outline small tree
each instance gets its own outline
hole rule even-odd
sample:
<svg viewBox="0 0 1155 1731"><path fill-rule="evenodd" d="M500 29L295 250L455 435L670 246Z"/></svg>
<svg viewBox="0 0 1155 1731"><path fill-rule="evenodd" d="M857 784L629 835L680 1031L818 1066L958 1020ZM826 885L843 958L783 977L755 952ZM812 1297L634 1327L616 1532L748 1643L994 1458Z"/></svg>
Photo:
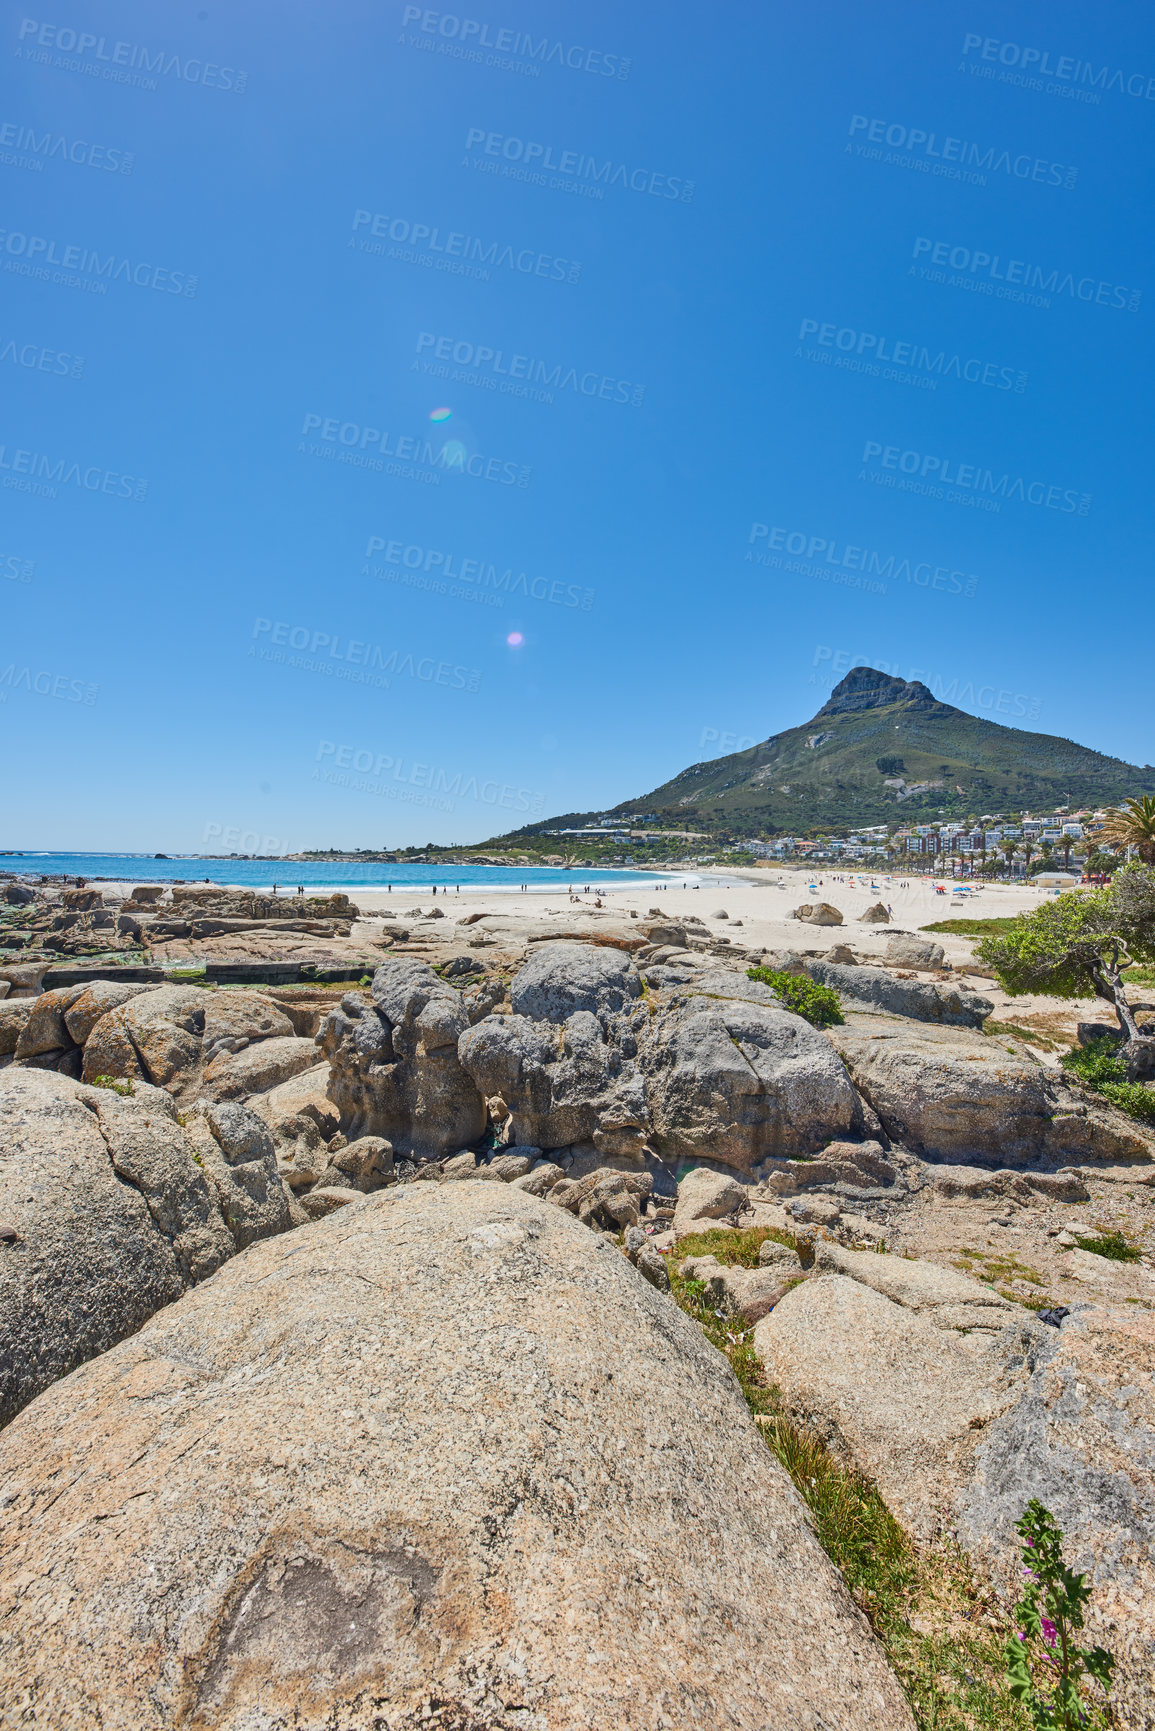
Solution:
<svg viewBox="0 0 1155 1731"><path fill-rule="evenodd" d="M1022 1625L1006 1644L1007 1673L1011 1693L1027 1708L1036 1731L1086 1731L1101 1719L1079 1693L1085 1677L1090 1677L1109 1691L1115 1660L1105 1649L1078 1647L1073 1636L1084 1626L1083 1607L1091 1595L1084 1574L1076 1574L1064 1565L1061 1548L1062 1534L1051 1514L1038 1499L1032 1499L1015 1527L1023 1539L1023 1577L1029 1582L1016 1608L1016 1618Z"/></svg>
<svg viewBox="0 0 1155 1731"><path fill-rule="evenodd" d="M1019 916L1011 930L1002 936L984 939L978 946L978 957L993 966L1000 984L1011 997L1035 992L1065 998L1095 995L1113 1006L1126 1041L1140 1035L1121 979L1125 969L1137 961L1155 961L1155 868L1135 864L1117 873L1112 886L1061 895L1030 913Z"/></svg>

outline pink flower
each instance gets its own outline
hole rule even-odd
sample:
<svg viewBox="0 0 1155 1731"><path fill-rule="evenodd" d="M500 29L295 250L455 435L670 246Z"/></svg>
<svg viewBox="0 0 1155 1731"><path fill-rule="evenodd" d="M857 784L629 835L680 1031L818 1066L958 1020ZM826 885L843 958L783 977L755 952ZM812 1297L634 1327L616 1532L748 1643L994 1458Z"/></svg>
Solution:
<svg viewBox="0 0 1155 1731"><path fill-rule="evenodd" d="M1056 1645L1058 1637L1058 1631L1056 1625L1046 1617L1040 1619L1043 1637L1047 1645L1053 1649Z"/></svg>

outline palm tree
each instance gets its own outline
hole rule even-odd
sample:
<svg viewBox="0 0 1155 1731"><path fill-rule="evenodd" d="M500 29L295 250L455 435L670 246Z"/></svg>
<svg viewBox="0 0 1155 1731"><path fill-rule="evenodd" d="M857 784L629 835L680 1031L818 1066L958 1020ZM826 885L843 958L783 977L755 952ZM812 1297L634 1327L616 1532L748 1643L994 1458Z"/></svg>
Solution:
<svg viewBox="0 0 1155 1731"><path fill-rule="evenodd" d="M1075 837L1064 830L1060 838L1060 845L1063 849L1064 861L1064 871L1069 870L1070 856Z"/></svg>
<svg viewBox="0 0 1155 1731"><path fill-rule="evenodd" d="M1013 876L1013 860L1019 849L1019 842L1013 838L1007 838L1000 843L1000 849L1006 860L1008 875Z"/></svg>
<svg viewBox="0 0 1155 1731"><path fill-rule="evenodd" d="M1117 847L1134 848L1145 865L1155 865L1155 795L1143 795L1125 801L1123 805L1109 811L1098 836Z"/></svg>

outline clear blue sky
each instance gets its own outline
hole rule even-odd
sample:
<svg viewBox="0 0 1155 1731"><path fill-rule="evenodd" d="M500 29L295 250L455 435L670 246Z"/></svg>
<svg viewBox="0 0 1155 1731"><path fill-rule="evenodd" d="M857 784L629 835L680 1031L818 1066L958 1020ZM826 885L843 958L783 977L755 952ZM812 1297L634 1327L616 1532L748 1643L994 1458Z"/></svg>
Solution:
<svg viewBox="0 0 1155 1731"><path fill-rule="evenodd" d="M394 4L91 5L55 0L45 12L4 7L0 567L2 846L137 848L368 846L478 839L539 815L612 805L705 758L808 719L853 659L923 678L964 709L1071 737L1142 764L1152 759L1150 365L1155 273L1149 214L1155 120L1155 19L1142 5L826 4L718 7L470 0L458 13Z"/></svg>

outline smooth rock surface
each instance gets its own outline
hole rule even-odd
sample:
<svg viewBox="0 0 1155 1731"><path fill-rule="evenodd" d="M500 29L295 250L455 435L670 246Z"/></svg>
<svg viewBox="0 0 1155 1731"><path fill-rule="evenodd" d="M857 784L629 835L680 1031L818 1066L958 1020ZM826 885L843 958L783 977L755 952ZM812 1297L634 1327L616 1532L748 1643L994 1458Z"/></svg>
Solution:
<svg viewBox="0 0 1155 1731"><path fill-rule="evenodd" d="M728 1368L695 1326L616 1252L562 1212L512 1189L468 1184L390 1189L290 1237L255 1247L129 1340L37 1400L0 1439L0 1670L8 1680L8 1724L155 1731L182 1724L224 1731L359 1731L421 1724L434 1709L462 1731L648 1731L662 1724L705 1731L912 1731L911 1715L878 1646L813 1534L795 1490L759 1438Z"/></svg>

